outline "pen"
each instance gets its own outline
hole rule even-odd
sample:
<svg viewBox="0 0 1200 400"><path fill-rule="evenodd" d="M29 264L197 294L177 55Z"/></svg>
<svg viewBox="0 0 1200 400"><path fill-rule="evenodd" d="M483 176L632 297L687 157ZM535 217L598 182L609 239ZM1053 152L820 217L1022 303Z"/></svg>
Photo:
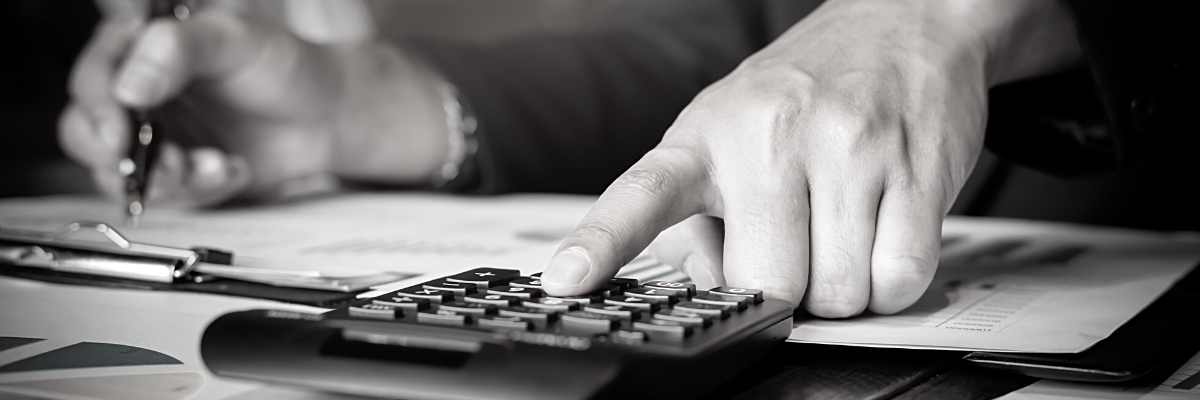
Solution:
<svg viewBox="0 0 1200 400"><path fill-rule="evenodd" d="M153 166L156 160L159 144L162 140L163 129L153 110L130 110L130 119L132 123L132 138L126 158L119 161L118 170L124 178L126 201L125 213L127 225L135 225L145 208L145 197ZM183 20L190 16L190 9L184 0L156 0L151 3L149 19L172 17Z"/></svg>

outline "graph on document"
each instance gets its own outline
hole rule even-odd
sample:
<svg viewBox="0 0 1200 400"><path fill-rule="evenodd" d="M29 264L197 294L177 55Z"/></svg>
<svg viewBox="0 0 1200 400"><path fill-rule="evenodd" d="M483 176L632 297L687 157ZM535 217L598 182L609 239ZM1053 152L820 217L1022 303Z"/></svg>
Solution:
<svg viewBox="0 0 1200 400"><path fill-rule="evenodd" d="M893 315L866 315L859 318L859 322L909 326L934 327L948 329L989 332L1000 331L1034 309L1048 298L1050 294L1048 290L1008 283L990 281L968 282L951 280L947 281L935 281L918 302L903 312Z"/></svg>

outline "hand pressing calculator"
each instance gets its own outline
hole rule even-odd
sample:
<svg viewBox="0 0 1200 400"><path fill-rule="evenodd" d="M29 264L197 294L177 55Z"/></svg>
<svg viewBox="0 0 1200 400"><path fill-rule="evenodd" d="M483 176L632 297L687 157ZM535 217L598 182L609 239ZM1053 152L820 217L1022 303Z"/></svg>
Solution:
<svg viewBox="0 0 1200 400"><path fill-rule="evenodd" d="M319 315L267 309L229 313L212 322L203 335L200 354L215 375L350 394L409 399L559 399L644 397L675 398L702 395L737 373L788 337L792 327L792 307L788 302L764 298L760 289L723 287L701 292L691 283L614 279L597 291L583 296L551 296L542 292L539 275L521 276L517 270L479 268L388 293Z"/></svg>

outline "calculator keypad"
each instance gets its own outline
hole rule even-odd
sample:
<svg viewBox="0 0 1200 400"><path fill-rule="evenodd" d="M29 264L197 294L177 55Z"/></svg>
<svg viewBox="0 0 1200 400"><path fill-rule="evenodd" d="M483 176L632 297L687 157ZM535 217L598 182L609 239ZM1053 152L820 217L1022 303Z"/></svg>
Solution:
<svg viewBox="0 0 1200 400"><path fill-rule="evenodd" d="M633 346L648 343L676 345L719 324L730 324L727 319L761 303L763 292L753 289L721 287L708 291L697 291L694 284L663 281L651 281L639 286L636 280L624 278L614 279L595 292L582 296L550 296L542 292L540 276L521 277L518 271L493 268L478 268L356 303L348 308L347 317L399 323L417 323L493 331L561 332L572 335L596 336L615 344Z"/></svg>

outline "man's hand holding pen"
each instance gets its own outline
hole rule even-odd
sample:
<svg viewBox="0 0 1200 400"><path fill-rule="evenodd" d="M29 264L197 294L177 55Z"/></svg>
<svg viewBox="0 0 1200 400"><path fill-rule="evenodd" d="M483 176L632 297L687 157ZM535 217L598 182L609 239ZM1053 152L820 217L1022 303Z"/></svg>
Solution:
<svg viewBox="0 0 1200 400"><path fill-rule="evenodd" d="M219 10L195 12L186 22L163 18L146 21L144 15L103 22L76 64L70 84L71 102L60 119L60 141L67 154L91 169L98 188L112 196L125 196L125 184L119 165L130 149L132 121L125 110L154 110L169 134L161 144L146 196L151 205L210 206L237 197L269 197L285 181L326 173L352 177L378 177L402 184L425 180L446 154L446 129L440 99L428 86L434 81L396 49L368 42L321 46L304 42L284 31Z"/></svg>

